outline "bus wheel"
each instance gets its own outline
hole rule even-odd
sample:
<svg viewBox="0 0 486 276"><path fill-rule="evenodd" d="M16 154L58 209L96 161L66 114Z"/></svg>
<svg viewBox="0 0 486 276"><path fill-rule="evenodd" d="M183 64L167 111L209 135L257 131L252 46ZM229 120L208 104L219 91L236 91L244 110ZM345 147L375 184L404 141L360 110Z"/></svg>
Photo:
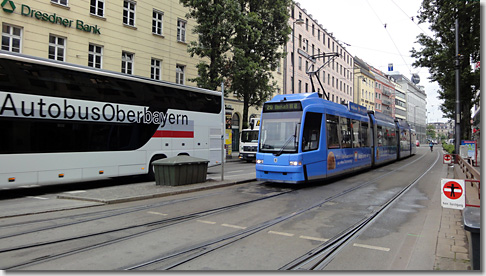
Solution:
<svg viewBox="0 0 486 276"><path fill-rule="evenodd" d="M152 157L149 164L149 170L147 176L147 181L153 181L155 180L155 176L153 162L155 162L155 161L167 158L167 156L163 155L156 155Z"/></svg>

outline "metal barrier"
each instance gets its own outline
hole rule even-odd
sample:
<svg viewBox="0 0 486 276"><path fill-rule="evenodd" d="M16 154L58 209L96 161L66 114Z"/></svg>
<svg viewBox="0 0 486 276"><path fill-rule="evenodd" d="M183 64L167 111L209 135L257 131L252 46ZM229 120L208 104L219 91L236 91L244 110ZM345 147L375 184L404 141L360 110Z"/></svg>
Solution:
<svg viewBox="0 0 486 276"><path fill-rule="evenodd" d="M475 182L478 186L478 195L480 199L480 173L470 164L459 155L458 155L454 157L457 161L457 163L466 177L466 181L471 183L471 186L474 186Z"/></svg>

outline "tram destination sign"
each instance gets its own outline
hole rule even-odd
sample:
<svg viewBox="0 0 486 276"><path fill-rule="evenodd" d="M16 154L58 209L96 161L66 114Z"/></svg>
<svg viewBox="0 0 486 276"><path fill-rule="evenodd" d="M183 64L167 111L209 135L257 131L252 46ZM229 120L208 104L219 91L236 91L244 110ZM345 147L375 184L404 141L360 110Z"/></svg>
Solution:
<svg viewBox="0 0 486 276"><path fill-rule="evenodd" d="M264 107L263 108L263 112L285 112L302 111L302 106L300 102L277 102L275 103L265 103Z"/></svg>

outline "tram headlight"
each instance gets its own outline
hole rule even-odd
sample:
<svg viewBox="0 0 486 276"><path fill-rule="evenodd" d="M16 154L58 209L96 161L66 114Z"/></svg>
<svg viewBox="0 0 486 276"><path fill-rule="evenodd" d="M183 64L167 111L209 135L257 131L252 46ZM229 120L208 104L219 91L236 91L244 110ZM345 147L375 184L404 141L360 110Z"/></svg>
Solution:
<svg viewBox="0 0 486 276"><path fill-rule="evenodd" d="M256 162L258 164L263 164L263 160L261 159L257 159Z"/></svg>
<svg viewBox="0 0 486 276"><path fill-rule="evenodd" d="M289 164L291 166L298 166L302 165L302 162L300 161L290 161Z"/></svg>

